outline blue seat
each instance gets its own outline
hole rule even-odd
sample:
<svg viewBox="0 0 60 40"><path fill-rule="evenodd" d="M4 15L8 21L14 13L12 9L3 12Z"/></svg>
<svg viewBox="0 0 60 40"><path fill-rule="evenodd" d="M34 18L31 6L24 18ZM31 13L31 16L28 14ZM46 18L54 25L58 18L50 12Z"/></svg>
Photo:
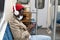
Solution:
<svg viewBox="0 0 60 40"><path fill-rule="evenodd" d="M31 40L51 40L51 37L50 36L40 35L32 35L30 39Z"/></svg>
<svg viewBox="0 0 60 40"><path fill-rule="evenodd" d="M13 40L13 37L11 32L9 23L8 22L6 29L3 39L4 40Z"/></svg>

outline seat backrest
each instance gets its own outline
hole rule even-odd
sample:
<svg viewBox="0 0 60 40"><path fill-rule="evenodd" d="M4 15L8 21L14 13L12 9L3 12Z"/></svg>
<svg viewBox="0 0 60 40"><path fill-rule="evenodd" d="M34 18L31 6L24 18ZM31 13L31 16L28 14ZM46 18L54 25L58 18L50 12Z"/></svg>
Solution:
<svg viewBox="0 0 60 40"><path fill-rule="evenodd" d="M11 32L9 23L8 22L5 32L3 39L4 40L13 40L13 37Z"/></svg>

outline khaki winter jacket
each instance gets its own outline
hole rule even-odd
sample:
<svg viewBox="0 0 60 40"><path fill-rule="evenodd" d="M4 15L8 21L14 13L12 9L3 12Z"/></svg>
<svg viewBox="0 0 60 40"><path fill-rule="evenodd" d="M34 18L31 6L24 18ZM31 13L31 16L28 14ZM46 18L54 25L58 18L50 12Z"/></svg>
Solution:
<svg viewBox="0 0 60 40"><path fill-rule="evenodd" d="M15 40L29 40L29 35L30 35L28 31L27 30L26 26L20 21L16 20L15 17L12 17L9 21L10 26L14 39Z"/></svg>

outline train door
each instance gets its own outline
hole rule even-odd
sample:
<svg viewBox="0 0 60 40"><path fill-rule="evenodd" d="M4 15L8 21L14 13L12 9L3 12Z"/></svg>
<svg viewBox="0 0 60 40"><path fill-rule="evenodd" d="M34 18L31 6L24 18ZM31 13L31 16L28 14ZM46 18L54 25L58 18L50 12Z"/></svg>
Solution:
<svg viewBox="0 0 60 40"><path fill-rule="evenodd" d="M37 4L35 2L37 1L35 0L30 0L30 4L31 12L36 12L35 4Z"/></svg>
<svg viewBox="0 0 60 40"><path fill-rule="evenodd" d="M47 21L48 17L48 12L49 0L30 0L31 5L30 3L31 7L30 5L32 14L33 12L37 14L37 25L40 26L45 27L43 28L47 27L47 23L48 19ZM36 18L36 17L35 16L35 18Z"/></svg>
<svg viewBox="0 0 60 40"><path fill-rule="evenodd" d="M49 0L39 0L35 3L37 3L37 8L36 6L38 15L37 18L37 24L38 26L47 27L47 21L48 17L47 19L48 15L48 10Z"/></svg>

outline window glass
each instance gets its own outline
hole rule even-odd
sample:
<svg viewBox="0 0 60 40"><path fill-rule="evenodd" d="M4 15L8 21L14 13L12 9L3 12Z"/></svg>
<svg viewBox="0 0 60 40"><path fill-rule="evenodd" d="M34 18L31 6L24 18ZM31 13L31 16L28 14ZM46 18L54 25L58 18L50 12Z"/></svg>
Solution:
<svg viewBox="0 0 60 40"><path fill-rule="evenodd" d="M55 5L54 2L54 0L50 0L51 4L54 5ZM60 5L60 0L58 0L58 5Z"/></svg>
<svg viewBox="0 0 60 40"><path fill-rule="evenodd" d="M50 0L50 2L53 6L54 4L54 0Z"/></svg>
<svg viewBox="0 0 60 40"><path fill-rule="evenodd" d="M4 0L0 0L0 21L2 16L3 15L4 7Z"/></svg>
<svg viewBox="0 0 60 40"><path fill-rule="evenodd" d="M43 9L44 7L45 0L38 0L38 4L37 4L37 0L36 0L35 7L39 9ZM38 6L37 6L38 5Z"/></svg>
<svg viewBox="0 0 60 40"><path fill-rule="evenodd" d="M58 0L58 5L60 5L60 0Z"/></svg>
<svg viewBox="0 0 60 40"><path fill-rule="evenodd" d="M30 0L17 0L18 2L24 4L28 4Z"/></svg>

